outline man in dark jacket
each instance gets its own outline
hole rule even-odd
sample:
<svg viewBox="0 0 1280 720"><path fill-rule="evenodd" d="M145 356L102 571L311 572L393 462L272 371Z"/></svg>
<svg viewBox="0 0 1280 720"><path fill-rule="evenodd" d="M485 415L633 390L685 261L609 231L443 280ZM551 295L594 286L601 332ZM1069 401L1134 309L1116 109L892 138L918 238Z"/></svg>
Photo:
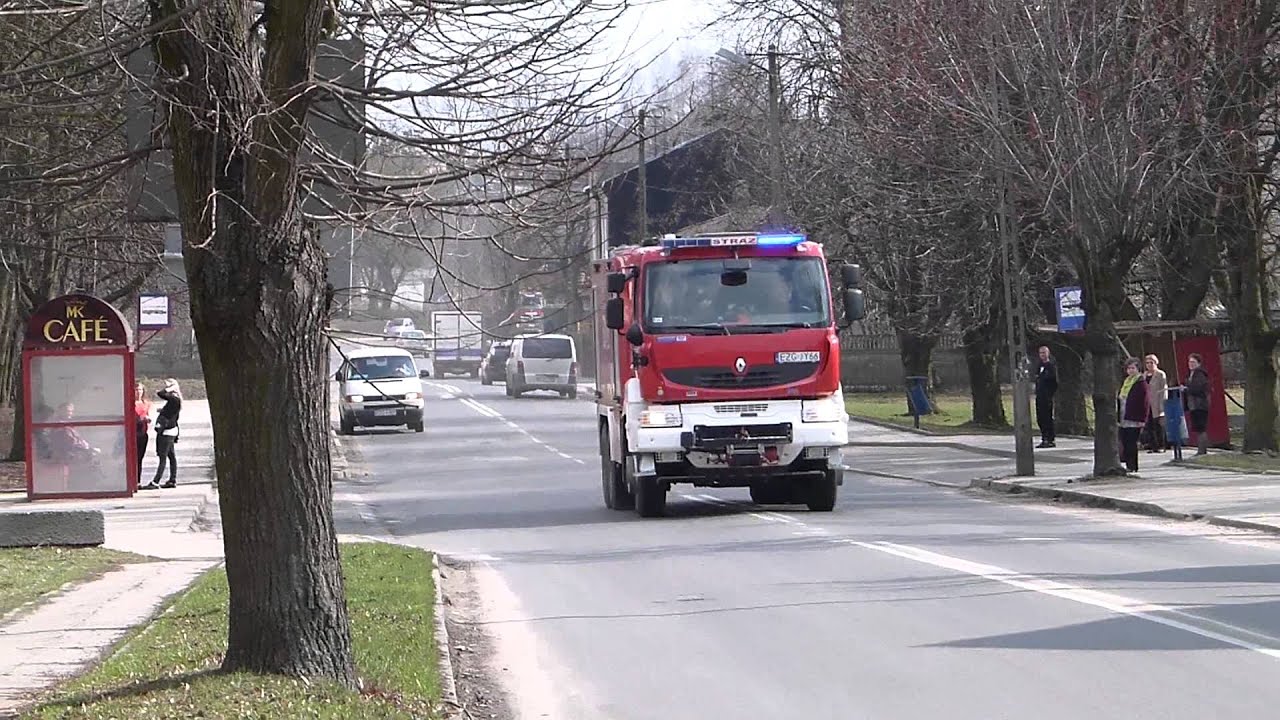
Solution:
<svg viewBox="0 0 1280 720"><path fill-rule="evenodd" d="M1051 448L1056 446L1056 437L1054 423L1054 397L1058 388L1058 380L1055 363L1047 346L1042 346L1038 348L1039 358L1035 387L1035 401L1037 421L1042 437L1039 448Z"/></svg>

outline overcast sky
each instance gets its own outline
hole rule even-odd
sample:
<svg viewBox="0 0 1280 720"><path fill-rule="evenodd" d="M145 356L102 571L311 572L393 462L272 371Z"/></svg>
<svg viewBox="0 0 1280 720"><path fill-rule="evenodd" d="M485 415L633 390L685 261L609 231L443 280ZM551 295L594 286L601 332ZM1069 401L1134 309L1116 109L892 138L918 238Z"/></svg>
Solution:
<svg viewBox="0 0 1280 720"><path fill-rule="evenodd" d="M722 46L731 46L731 38L725 37L723 30L700 31L701 27L713 20L721 13L722 0L633 0L636 4L627 11L620 24L602 38L611 47L626 48L629 53L628 65L641 66L651 60L657 60L640 72L638 78L645 86L652 86L675 75L682 56L698 60L706 59Z"/></svg>

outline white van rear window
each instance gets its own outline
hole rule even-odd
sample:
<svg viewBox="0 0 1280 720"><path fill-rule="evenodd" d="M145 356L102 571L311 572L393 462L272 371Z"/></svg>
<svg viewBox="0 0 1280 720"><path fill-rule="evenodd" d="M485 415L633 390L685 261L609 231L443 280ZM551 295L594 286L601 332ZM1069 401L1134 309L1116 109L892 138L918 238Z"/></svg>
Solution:
<svg viewBox="0 0 1280 720"><path fill-rule="evenodd" d="M573 358L572 343L568 338L526 338L523 342L523 357L534 359L569 359Z"/></svg>

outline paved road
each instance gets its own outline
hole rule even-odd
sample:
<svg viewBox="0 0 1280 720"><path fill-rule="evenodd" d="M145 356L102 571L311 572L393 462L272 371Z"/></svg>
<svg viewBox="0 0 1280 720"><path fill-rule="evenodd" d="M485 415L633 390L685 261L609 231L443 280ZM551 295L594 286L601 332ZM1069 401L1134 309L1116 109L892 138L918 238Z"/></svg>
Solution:
<svg viewBox="0 0 1280 720"><path fill-rule="evenodd" d="M525 716L566 720L837 719L1142 718L1267 717L1280 705L1280 564L1276 546L1266 540L1098 511L1058 508L985 497L879 476L851 475L835 513L819 514L792 507L760 508L746 504L746 491L677 490L667 518L648 521L601 505L592 404L549 397L508 400L501 389L461 379L430 382L426 433L378 433L350 439L371 476L365 484L345 484L338 491L362 498L361 512L401 539L445 553L484 561L490 629L498 639ZM853 468L957 479L982 461L950 449L902 460L908 450L866 449L848 457Z"/></svg>

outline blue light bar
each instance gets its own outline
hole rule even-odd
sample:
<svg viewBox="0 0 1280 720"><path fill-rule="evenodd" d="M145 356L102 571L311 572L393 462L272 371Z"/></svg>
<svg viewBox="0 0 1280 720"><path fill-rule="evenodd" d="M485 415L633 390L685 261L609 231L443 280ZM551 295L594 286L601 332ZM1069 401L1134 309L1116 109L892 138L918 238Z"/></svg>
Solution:
<svg viewBox="0 0 1280 720"><path fill-rule="evenodd" d="M742 234L736 235L701 237L668 237L661 240L662 248L671 249L698 247L770 246L794 246L808 239L802 234Z"/></svg>

